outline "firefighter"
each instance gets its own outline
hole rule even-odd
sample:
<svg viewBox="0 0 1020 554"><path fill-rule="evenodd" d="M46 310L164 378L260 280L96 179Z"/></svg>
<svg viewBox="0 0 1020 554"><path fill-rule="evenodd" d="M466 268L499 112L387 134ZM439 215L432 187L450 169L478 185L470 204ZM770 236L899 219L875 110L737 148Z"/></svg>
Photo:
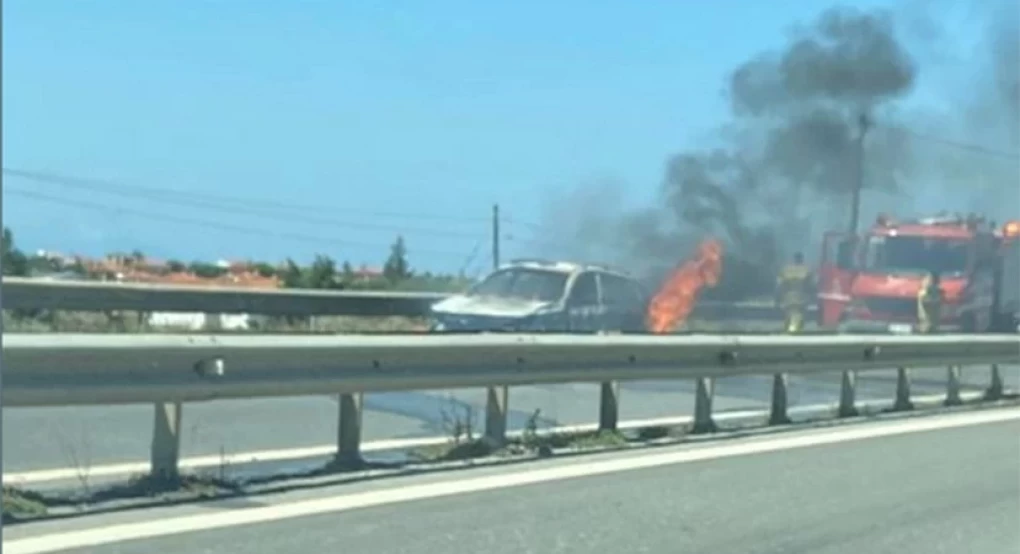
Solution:
<svg viewBox="0 0 1020 554"><path fill-rule="evenodd" d="M808 302L811 277L811 272L804 263L802 254L798 252L794 254L792 262L782 269L777 279L776 300L778 306L784 311L784 324L785 332L793 334L801 331L803 326L805 309Z"/></svg>
<svg viewBox="0 0 1020 554"><path fill-rule="evenodd" d="M940 285L940 278L937 272L932 272L924 278L918 293L917 306L918 332L924 334L936 332L940 321L943 295Z"/></svg>

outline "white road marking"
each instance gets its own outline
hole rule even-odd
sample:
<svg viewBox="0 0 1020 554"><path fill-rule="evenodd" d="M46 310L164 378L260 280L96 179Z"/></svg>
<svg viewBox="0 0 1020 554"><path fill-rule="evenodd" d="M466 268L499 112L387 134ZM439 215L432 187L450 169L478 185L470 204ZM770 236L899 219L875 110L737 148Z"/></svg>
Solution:
<svg viewBox="0 0 1020 554"><path fill-rule="evenodd" d="M837 429L692 448L664 453L647 453L600 461L581 461L560 466L408 486L397 486L393 488L223 512L165 518L149 521L112 525L6 541L3 545L4 554L38 554L135 540L146 539L346 511L357 509L583 477L609 474L691 462L770 452L951 428L1020 420L1020 408L1008 408L857 425Z"/></svg>
<svg viewBox="0 0 1020 554"><path fill-rule="evenodd" d="M336 452L336 444L328 444L305 447L254 451L232 454L199 456L182 459L179 464L182 469L197 469L258 463L290 461L330 456ZM83 470L75 467L56 468L5 473L2 479L4 485L20 485L78 479ZM363 443L362 452L376 452L418 448L447 444L451 438L441 436L379 440ZM151 469L148 461L131 461L90 467L87 472L89 479L146 473ZM623 421L619 423L619 428L625 430L661 426L675 426L689 424L693 419L689 416L670 417ZM769 414L766 410L740 410L720 413L715 416L717 422L730 422L765 417ZM581 424L542 429L539 434L577 433L597 430L598 424ZM820 413L836 409L836 404L822 404L789 408L789 413L793 415ZM940 402L945 395L929 395L912 398L917 403ZM859 407L869 408L891 404L891 400L858 403ZM980 398L983 393L968 391L960 395L965 400ZM522 431L511 431L509 436L519 436Z"/></svg>

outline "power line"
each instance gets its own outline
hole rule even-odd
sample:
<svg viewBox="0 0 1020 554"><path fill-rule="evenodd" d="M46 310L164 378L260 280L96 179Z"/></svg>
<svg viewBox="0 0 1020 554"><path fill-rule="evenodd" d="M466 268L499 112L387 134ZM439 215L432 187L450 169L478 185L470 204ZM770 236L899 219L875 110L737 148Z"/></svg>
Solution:
<svg viewBox="0 0 1020 554"><path fill-rule="evenodd" d="M944 138L914 131L905 128L889 127L883 127L887 130L901 133L918 140L922 140L965 151L1015 161L1020 160L1020 153L1016 152L1010 152L994 149L980 145L972 144Z"/></svg>
<svg viewBox="0 0 1020 554"><path fill-rule="evenodd" d="M359 214L364 216L465 222L489 224L492 218L477 216L458 216L434 214L357 211L314 205L288 204L269 200L235 197L147 186L122 184L93 179L11 168L3 168L4 174L63 187L102 192L130 198L138 198L146 200L155 200L193 207L251 215L269 213L276 217L278 212L290 212L287 217L304 222L355 228L371 228L445 236L473 240L477 235L468 233L430 228L422 228L317 218L310 218L307 213L312 212L334 215L341 213ZM535 232L544 231L540 225L516 219L505 218L509 226L518 225L530 228Z"/></svg>
<svg viewBox="0 0 1020 554"><path fill-rule="evenodd" d="M72 200L31 191L22 190L5 185L3 195L11 195L83 209L119 214L124 214L144 217L150 219L197 226L224 231L282 239L306 243L319 243L333 246L344 245L384 249L390 246L376 243L368 243L321 236L287 232L274 232L264 228L241 226L199 219L178 216L95 203L79 200ZM457 252L415 248L419 252L447 256L463 256L463 252Z"/></svg>
<svg viewBox="0 0 1020 554"><path fill-rule="evenodd" d="M354 229L375 229L403 233L412 233L475 241L479 234L468 232L336 220L332 218L311 217L309 211L334 214L338 211L320 206L306 206L273 202L265 200L204 194L152 187L121 184L69 176L7 168L3 168L4 173L18 177L68 188L95 191L133 199L156 201L216 211L286 220L307 224L315 224ZM443 218L455 221L490 222L488 218L467 216L457 217L417 214L421 218ZM538 229L538 225L517 221L515 223ZM415 214L403 214L410 217ZM399 216L391 213L391 217Z"/></svg>
<svg viewBox="0 0 1020 554"><path fill-rule="evenodd" d="M146 187L136 188L130 186L86 181L80 182L76 179L4 170L8 173L29 179L71 188L91 190L131 198L139 198L223 212L229 212L245 215L255 215L298 222L361 229L375 229L398 232L409 232L454 238L475 240L478 235L461 232L401 226L383 225L376 223L358 223L341 221L330 218L312 217L306 213L277 213L281 206L268 207L259 202L247 202L257 207L245 207L245 199L228 199L222 196L220 200L210 202L200 194L192 194L162 189L155 189Z"/></svg>
<svg viewBox="0 0 1020 554"><path fill-rule="evenodd" d="M547 230L541 225L525 220L520 219L515 217L510 213L506 213L503 218L506 223L520 225L531 229L536 232L544 232Z"/></svg>
<svg viewBox="0 0 1020 554"><path fill-rule="evenodd" d="M480 216L461 216L415 213L402 213L327 207L321 205L296 204L264 199L235 197L139 185L130 185L95 179L3 167L3 174L66 187L109 192L124 196L153 197L172 202L180 202L182 198L190 198L192 203L197 203L203 206L235 208L239 206L272 211L298 211L303 215L312 212L334 215L341 213L355 214L368 217L383 217L443 221L482 222L487 223L490 219Z"/></svg>
<svg viewBox="0 0 1020 554"><path fill-rule="evenodd" d="M468 269L475 260L484 241L479 240L472 249L464 261L459 270L459 274L466 274Z"/></svg>

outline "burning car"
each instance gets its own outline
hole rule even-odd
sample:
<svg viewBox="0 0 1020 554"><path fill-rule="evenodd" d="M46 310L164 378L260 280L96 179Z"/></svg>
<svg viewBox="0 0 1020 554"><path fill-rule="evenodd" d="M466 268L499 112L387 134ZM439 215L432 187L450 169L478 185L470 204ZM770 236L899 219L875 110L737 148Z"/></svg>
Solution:
<svg viewBox="0 0 1020 554"><path fill-rule="evenodd" d="M529 259L513 261L495 271L465 293L444 299L431 307L431 331L438 332L514 331L519 332L644 332L649 295L640 282L621 271L599 265Z"/></svg>

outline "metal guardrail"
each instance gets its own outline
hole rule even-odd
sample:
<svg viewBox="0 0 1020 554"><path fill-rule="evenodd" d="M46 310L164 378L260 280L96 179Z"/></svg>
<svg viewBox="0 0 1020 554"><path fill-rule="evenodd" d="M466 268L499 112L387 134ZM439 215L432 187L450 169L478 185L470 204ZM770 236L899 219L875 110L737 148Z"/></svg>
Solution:
<svg viewBox="0 0 1020 554"><path fill-rule="evenodd" d="M397 390L488 387L486 437L493 441L505 440L508 386L574 382L601 383L600 429L617 428L619 380L689 379L696 380L694 431L714 429L711 406L714 378L736 375L774 375L771 422L787 421L786 375L842 371L840 414L855 414L855 371L898 368L897 407L907 409L910 405L909 367L948 366L947 403L960 402L959 366L993 363L991 397L1002 394L1002 380L994 363L1020 363L1020 335L862 336L733 336L521 335L503 334L460 336L273 336L57 335L6 335L3 342L3 403L5 407L93 405L124 403L156 403L151 469L158 474L176 474L179 459L181 403L224 398L339 395L340 417L337 456L340 461L360 460L362 393Z"/></svg>
<svg viewBox="0 0 1020 554"><path fill-rule="evenodd" d="M426 316L432 304L449 296L445 293L370 291L333 291L293 289L273 290L215 287L180 286L80 281L59 281L10 277L4 277L2 283L3 309L45 309L75 311L99 311L118 310L148 312L194 312L224 314L242 313L283 316ZM700 301L695 311L697 316L715 319L782 319L779 311L770 303L731 303Z"/></svg>

